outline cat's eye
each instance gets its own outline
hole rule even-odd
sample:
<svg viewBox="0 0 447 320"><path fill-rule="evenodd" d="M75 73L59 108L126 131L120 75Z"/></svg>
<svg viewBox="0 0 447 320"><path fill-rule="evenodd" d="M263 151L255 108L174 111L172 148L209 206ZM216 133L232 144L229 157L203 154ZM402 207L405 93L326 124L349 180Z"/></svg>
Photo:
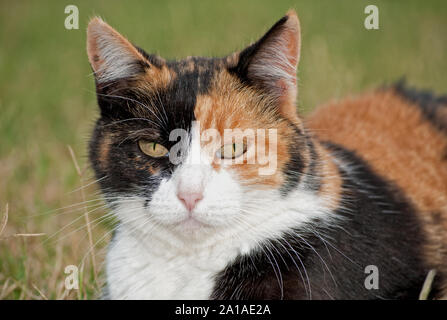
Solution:
<svg viewBox="0 0 447 320"><path fill-rule="evenodd" d="M233 159L238 157L244 153L245 153L246 149L247 149L246 144L242 143L232 143L230 144L226 144L221 147L217 152L216 155L218 158L225 159Z"/></svg>
<svg viewBox="0 0 447 320"><path fill-rule="evenodd" d="M145 140L139 140L138 143L140 150L147 155L148 155L155 158L159 158L167 155L169 150L162 145L155 142L153 142Z"/></svg>

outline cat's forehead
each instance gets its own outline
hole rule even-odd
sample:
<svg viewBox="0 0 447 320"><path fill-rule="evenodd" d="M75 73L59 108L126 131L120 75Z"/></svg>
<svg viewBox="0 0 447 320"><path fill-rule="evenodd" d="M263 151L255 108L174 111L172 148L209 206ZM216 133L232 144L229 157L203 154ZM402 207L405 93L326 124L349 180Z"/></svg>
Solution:
<svg viewBox="0 0 447 320"><path fill-rule="evenodd" d="M179 60L164 60L156 56L145 54L145 57L150 63L131 85L131 91L136 90L135 100L139 101L130 110L133 116L149 118L153 121L159 121L160 115L167 117L170 129L183 128L189 129L192 121L200 121L202 129L215 128L222 132L229 128L253 129L272 126L278 119L278 114L274 112L269 112L264 95L254 88L243 84L238 76L232 70L238 61L238 52L224 58L190 57ZM140 101L145 107L141 108Z"/></svg>
<svg viewBox="0 0 447 320"><path fill-rule="evenodd" d="M202 110L203 105L209 106L212 100L214 107L220 105L224 105L229 96L240 105L246 104L241 101L245 96L246 100L250 97L241 90L241 83L237 77L231 73L230 68L234 66L235 56L231 56L223 58L193 57L189 57L179 60L170 60L166 61L151 55L146 55L146 59L151 63L145 68L145 72L141 74L130 84L129 91L137 91L136 97L141 101L150 100L151 107L160 108L161 107L174 114L188 110L192 113Z"/></svg>
<svg viewBox="0 0 447 320"><path fill-rule="evenodd" d="M143 49L137 48L149 63L145 68L145 72L142 74L137 83L143 87L143 89L151 88L159 91L168 90L172 88L176 89L180 88L187 90L192 94L204 94L208 92L212 85L216 81L216 77L219 73L228 71L230 68L234 67L237 62L237 53L221 58L195 56L191 56L181 59L166 60L158 56L151 54L147 54Z"/></svg>
<svg viewBox="0 0 447 320"><path fill-rule="evenodd" d="M173 75L172 79L174 83L170 84L175 87L176 83L188 89L193 94L204 94L209 91L217 74L226 68L225 60L217 58L195 57L188 57L184 59L176 61L167 61L166 65L168 69Z"/></svg>
<svg viewBox="0 0 447 320"><path fill-rule="evenodd" d="M199 76L202 75L206 75L227 66L227 58L214 58L206 57L190 56L183 59L177 60L172 60L166 61L166 65L177 73L179 74L188 75L186 74Z"/></svg>

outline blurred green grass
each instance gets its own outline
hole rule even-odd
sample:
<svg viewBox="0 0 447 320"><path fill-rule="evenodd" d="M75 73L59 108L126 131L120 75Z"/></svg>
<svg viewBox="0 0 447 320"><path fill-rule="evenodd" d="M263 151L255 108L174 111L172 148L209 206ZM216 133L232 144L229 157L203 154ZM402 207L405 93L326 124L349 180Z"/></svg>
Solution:
<svg viewBox="0 0 447 320"><path fill-rule="evenodd" d="M83 213L78 211L64 217L48 214L36 217L32 216L81 201L79 193L68 193L81 185L66 145L72 146L82 167L86 167L86 144L97 113L93 79L85 52L85 30L88 19L98 14L133 42L151 53L157 53L166 58L178 58L192 55L221 56L242 48L259 37L290 8L296 8L301 22L302 36L302 50L299 71L299 109L305 113L320 103L394 82L404 76L411 85L431 89L438 93L447 93L447 4L446 0L368 1L357 0L245 1L187 1L27 1L0 1L0 213L9 202L9 220L5 233L42 232L52 234ZM0 292L12 283L16 285L6 298L35 298L42 297L33 287L38 287L47 298L61 298L59 284L64 280L63 267L67 264L78 264L89 247L83 228L62 245L43 241L38 238L0 240ZM380 30L369 31L363 27L364 9L367 4L376 4L380 11ZM77 4L80 14L80 30L66 30L64 7L69 4ZM74 298L92 298L95 288L93 284L84 295L62 296ZM97 240L106 228L100 224L95 232ZM89 275L87 281L93 281Z"/></svg>

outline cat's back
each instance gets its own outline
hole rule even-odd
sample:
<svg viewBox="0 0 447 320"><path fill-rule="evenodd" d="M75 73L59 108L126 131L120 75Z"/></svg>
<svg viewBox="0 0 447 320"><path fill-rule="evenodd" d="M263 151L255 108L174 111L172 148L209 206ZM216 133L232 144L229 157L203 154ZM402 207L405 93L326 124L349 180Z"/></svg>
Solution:
<svg viewBox="0 0 447 320"><path fill-rule="evenodd" d="M364 159L375 172L396 185L415 206L427 233L433 241L431 245L434 245L443 251L447 249L447 96L437 98L430 93L408 89L402 83L390 88L379 90L360 96L330 103L315 110L307 119L308 127L319 139L339 144L351 150Z"/></svg>

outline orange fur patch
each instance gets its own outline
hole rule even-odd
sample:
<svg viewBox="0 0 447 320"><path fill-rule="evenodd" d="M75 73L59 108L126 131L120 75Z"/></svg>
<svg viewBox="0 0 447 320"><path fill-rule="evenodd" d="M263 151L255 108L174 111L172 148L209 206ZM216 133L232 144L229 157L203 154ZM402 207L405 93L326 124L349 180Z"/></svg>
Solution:
<svg viewBox="0 0 447 320"><path fill-rule="evenodd" d="M138 78L135 84L137 90L139 90L143 94L154 93L161 89L166 88L172 80L176 79L176 73L165 65L159 68L152 66L146 70L145 74Z"/></svg>
<svg viewBox="0 0 447 320"><path fill-rule="evenodd" d="M322 197L327 199L329 203L330 208L335 210L339 205L341 200L342 186L342 179L338 167L335 163L328 150L326 150L320 143L315 143L315 150L319 157L320 161L318 171L321 176L321 187L319 193Z"/></svg>
<svg viewBox="0 0 447 320"><path fill-rule="evenodd" d="M105 170L108 166L108 159L110 151L110 148L112 140L109 134L108 134L103 137L102 142L98 145L100 145L99 160L98 158L101 168Z"/></svg>
<svg viewBox="0 0 447 320"><path fill-rule="evenodd" d="M240 82L226 71L221 71L216 77L210 92L205 95L198 95L195 111L195 117L200 123L202 132L207 129L217 129L221 136L224 137L224 129L240 129L243 131L246 129L277 129L278 136L276 145L271 147L276 147L277 163L277 168L274 174L270 175L259 175L259 169L264 166L257 162L253 164L247 164L247 160L240 164L232 164L231 168L237 172L242 183L278 187L283 183L284 179L282 173L282 169L289 159L288 147L290 143L290 137L293 133L292 130L284 120L274 120L277 118L271 113L264 111L266 102L253 90L246 88L241 88ZM268 134L266 134L265 145L269 144ZM220 166L216 165L214 169L218 170Z"/></svg>

